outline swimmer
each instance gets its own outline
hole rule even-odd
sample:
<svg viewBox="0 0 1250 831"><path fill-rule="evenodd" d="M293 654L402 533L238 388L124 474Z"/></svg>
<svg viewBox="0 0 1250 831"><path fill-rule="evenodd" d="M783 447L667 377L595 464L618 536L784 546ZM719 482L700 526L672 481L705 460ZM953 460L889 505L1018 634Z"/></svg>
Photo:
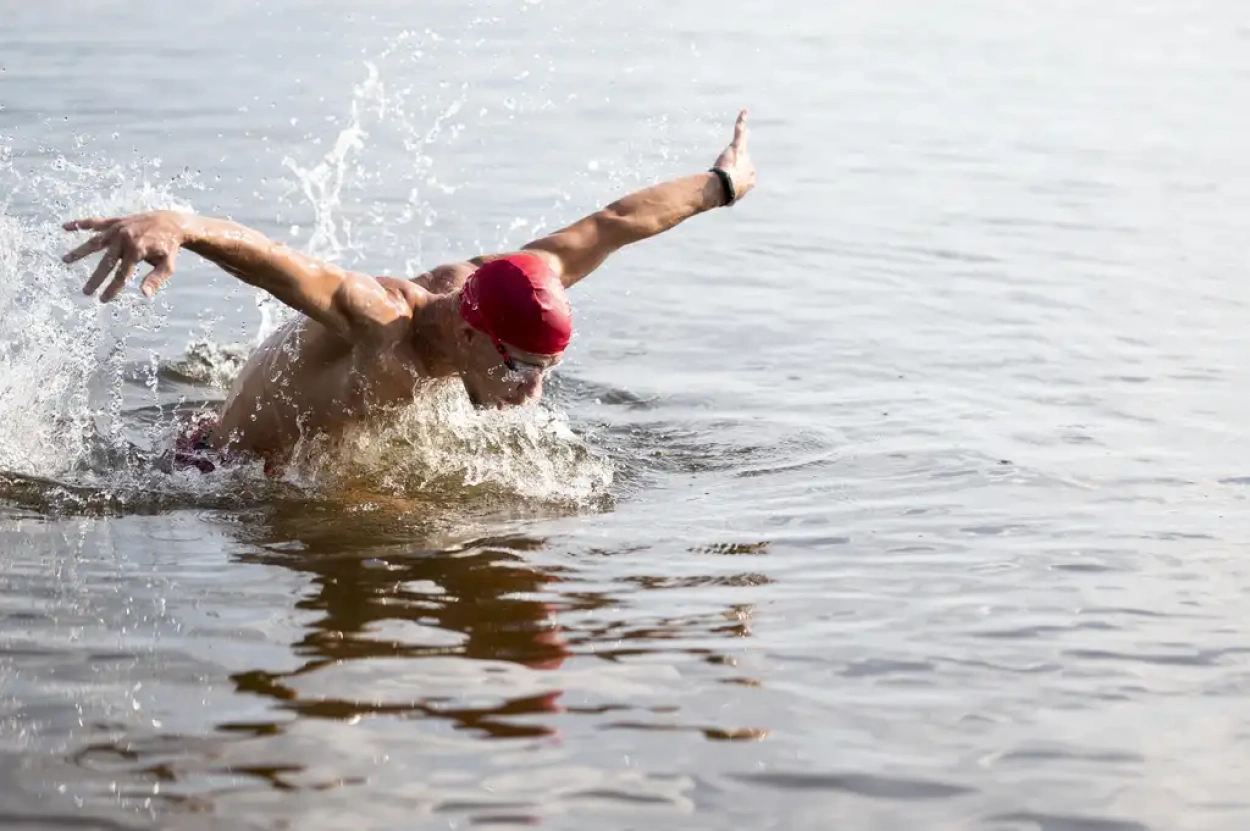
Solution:
<svg viewBox="0 0 1250 831"><path fill-rule="evenodd" d="M618 249L669 230L697 214L736 203L754 187L756 174L747 149L747 112L737 117L732 140L708 172L682 177L639 190L562 229L508 253L490 254L439 266L411 281L356 273L314 259L236 223L166 210L114 218L79 219L64 224L65 231L94 231L94 235L62 258L68 264L105 252L82 290L108 303L121 294L141 261L154 266L139 285L149 299L173 276L178 252L185 248L301 313L266 339L249 358L216 416L180 441L175 460L208 472L221 457L251 456L265 460L267 469L280 468L302 436L338 434L350 425L414 400L432 383L458 378L476 408L519 406L541 398L544 375L558 364L572 334L571 308L564 291L591 273Z"/></svg>

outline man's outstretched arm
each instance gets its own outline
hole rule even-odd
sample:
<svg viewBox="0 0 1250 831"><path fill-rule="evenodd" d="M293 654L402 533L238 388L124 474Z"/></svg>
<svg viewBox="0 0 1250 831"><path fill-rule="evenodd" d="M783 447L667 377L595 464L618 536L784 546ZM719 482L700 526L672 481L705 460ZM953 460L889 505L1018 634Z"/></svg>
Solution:
<svg viewBox="0 0 1250 831"><path fill-rule="evenodd" d="M729 204L730 191L717 173L707 172L664 182L633 193L559 231L524 246L524 250L544 252L554 260L564 285L571 286L599 267L609 255L620 248L667 231L695 215ZM712 166L725 172L731 183L734 200L740 199L755 186L755 171L747 150L747 112L738 115L732 142Z"/></svg>
<svg viewBox="0 0 1250 831"><path fill-rule="evenodd" d="M374 279L317 260L271 240L260 233L233 222L167 211L108 219L81 219L64 224L65 231L90 230L96 235L62 258L68 264L100 251L106 252L82 291L91 296L112 276L99 298L109 303L122 292L139 262L145 261L155 266L142 282L142 292L150 298L173 274L178 251L185 247L245 282L267 292L285 304L348 338L377 331L406 314L407 307L391 295Z"/></svg>

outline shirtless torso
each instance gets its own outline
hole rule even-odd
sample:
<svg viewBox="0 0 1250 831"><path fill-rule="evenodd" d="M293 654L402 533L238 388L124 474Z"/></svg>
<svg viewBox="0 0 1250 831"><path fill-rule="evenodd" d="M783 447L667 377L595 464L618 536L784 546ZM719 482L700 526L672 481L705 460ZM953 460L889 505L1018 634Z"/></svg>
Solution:
<svg viewBox="0 0 1250 831"><path fill-rule="evenodd" d="M211 445L252 452L269 457L280 457L304 435L338 433L351 424L380 410L410 403L426 384L449 382L444 378L431 378L423 368L423 357L414 338L399 338L384 348L362 349L313 319L301 316L280 327L257 348L240 372L222 408L210 439ZM456 292L476 267L467 262L440 268L411 282L389 277L373 278L414 316L424 304L427 293L439 296Z"/></svg>

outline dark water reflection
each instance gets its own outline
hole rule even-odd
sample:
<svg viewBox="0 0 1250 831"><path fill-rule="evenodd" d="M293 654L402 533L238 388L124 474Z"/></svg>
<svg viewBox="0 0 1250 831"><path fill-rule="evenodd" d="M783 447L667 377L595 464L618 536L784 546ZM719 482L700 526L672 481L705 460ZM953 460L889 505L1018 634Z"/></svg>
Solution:
<svg viewBox="0 0 1250 831"><path fill-rule="evenodd" d="M377 539L377 524L321 524L324 533L291 533L308 523L298 514L270 515L263 522L247 525L246 539L261 550L241 557L244 561L290 569L308 578L309 592L294 605L298 610L316 613L302 638L290 646L303 663L295 671L276 673L261 668L231 676L240 691L272 698L280 709L311 717L349 719L367 715L411 714L451 720L459 727L499 737L543 735L550 731L540 726L509 725L507 717L556 711L559 692L510 700L491 708L460 708L442 697L387 702L358 698L301 695L286 682L311 675L326 667L342 668L347 662L374 659L414 659L453 656L475 660L511 662L534 669L557 669L571 652L556 619L557 610L590 610L610 601L534 599L559 594L562 568L529 566L524 555L543 547L543 540L521 536L476 540L455 550L414 550L395 544L361 550L361 536Z"/></svg>
<svg viewBox="0 0 1250 831"><path fill-rule="evenodd" d="M293 503L240 512L111 520L148 526L141 533L181 540L175 547L190 547L208 526L224 533L232 562L215 564L171 553L158 567L157 589L217 581L198 604L215 623L169 628L181 615L174 609L150 622L158 646L109 652L52 648L50 632L69 611L95 619L86 629L107 639L105 619L125 620L142 601L131 593L118 607L95 602L93 613L66 596L61 610L27 624L41 660L9 648L1 659L21 674L66 672L98 680L110 661L123 665L134 709L93 711L91 685L74 709L38 712L39 702L18 693L13 721L36 731L25 746L63 745L63 762L50 755L15 782L27 793L40 793L39 781L67 783L104 820L113 801L124 817L232 813L263 792L304 793L377 786L400 753L408 777L414 745L428 742L434 771L442 754L483 756L490 740L516 743L528 753L551 753L579 735L608 734L665 736L686 733L707 740L758 740L767 732L750 726L711 723L683 707L677 685L692 671L730 689L758 689L759 681L737 673L734 657L750 634L750 603L677 616L628 610L646 605L640 593L756 587L767 578L749 572L671 577L632 571L611 549L561 550L566 541L518 532L450 540L445 521L437 533L409 517L346 505L297 506ZM537 801L499 800L464 782L460 788L432 788L425 799L435 810L476 817L538 807ZM673 795L645 780L573 789L572 798L599 802L672 804ZM92 537L105 527L84 518L79 590L101 597L111 547ZM353 758L360 730L369 736L367 758ZM202 640L233 644L231 656L198 645ZM38 591L35 579L6 587L27 596ZM246 607L257 611L256 619L222 620ZM707 547L718 556L739 549L727 543ZM199 710L193 697L218 703ZM263 621L288 620L275 630ZM234 596L233 610L219 598Z"/></svg>

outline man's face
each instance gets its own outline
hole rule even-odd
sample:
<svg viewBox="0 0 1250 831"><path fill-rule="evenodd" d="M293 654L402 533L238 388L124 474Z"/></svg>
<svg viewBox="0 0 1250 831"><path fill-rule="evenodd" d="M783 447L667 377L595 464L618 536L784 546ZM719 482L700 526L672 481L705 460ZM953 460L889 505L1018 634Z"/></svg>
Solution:
<svg viewBox="0 0 1250 831"><path fill-rule="evenodd" d="M479 332L469 329L466 336L463 367L461 377L470 400L477 408L500 408L531 403L541 398L544 374L561 360L562 354L544 355L530 353L502 343L503 355L490 338Z"/></svg>

